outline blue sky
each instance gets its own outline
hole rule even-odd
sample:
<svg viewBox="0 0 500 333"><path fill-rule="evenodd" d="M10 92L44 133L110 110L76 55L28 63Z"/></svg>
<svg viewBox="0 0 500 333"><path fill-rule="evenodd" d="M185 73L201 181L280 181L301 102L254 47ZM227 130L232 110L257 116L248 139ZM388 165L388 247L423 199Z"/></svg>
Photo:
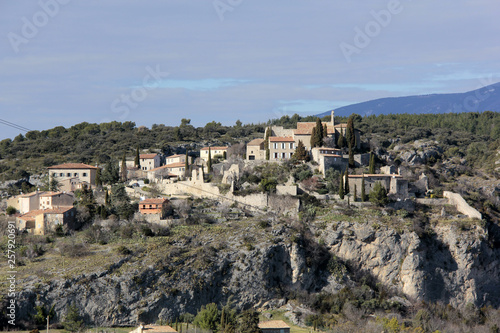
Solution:
<svg viewBox="0 0 500 333"><path fill-rule="evenodd" d="M155 123L177 126L182 118L190 118L196 127L214 120L226 124L259 122L289 114L311 115L350 104L378 98L421 94L468 91L500 81L500 27L497 16L500 11L500 2L492 0L388 1L262 0L155 0L141 1L119 0L51 0L27 1L1 1L0 7L0 118L33 130L47 129L60 125L67 127L80 122L133 121L138 125L150 126ZM0 123L0 140L23 132Z"/></svg>

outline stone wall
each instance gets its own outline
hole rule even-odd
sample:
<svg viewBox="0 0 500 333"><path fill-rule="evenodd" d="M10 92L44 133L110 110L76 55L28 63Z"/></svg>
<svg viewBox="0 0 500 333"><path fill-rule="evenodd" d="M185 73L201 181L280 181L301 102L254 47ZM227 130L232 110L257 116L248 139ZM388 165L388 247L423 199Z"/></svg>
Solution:
<svg viewBox="0 0 500 333"><path fill-rule="evenodd" d="M472 218L482 219L482 217L481 213L469 205L467 203L460 194L455 193L448 191L444 191L443 194L444 198L448 199L450 204L454 205L458 211Z"/></svg>

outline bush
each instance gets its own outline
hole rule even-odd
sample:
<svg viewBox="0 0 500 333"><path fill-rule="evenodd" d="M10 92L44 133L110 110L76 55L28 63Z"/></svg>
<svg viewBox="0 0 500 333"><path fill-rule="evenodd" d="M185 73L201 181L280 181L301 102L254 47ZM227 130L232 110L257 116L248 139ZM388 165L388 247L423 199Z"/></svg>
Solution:
<svg viewBox="0 0 500 333"><path fill-rule="evenodd" d="M387 204L389 201L387 196L387 192L380 182L376 182L372 190L369 194L369 198L370 202L379 206L383 206Z"/></svg>
<svg viewBox="0 0 500 333"><path fill-rule="evenodd" d="M126 247L122 245L120 246L116 249L116 252L120 254L125 255L131 254L131 250Z"/></svg>
<svg viewBox="0 0 500 333"><path fill-rule="evenodd" d="M8 206L6 210L7 215L11 216L12 215L16 213L17 211L17 209L16 208L12 206Z"/></svg>

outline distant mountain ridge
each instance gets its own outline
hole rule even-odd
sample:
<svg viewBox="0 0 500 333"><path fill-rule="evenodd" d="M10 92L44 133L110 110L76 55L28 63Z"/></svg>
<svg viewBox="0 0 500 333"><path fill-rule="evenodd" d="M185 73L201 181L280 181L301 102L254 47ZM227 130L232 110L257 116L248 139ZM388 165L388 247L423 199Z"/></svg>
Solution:
<svg viewBox="0 0 500 333"><path fill-rule="evenodd" d="M447 113L453 113L483 111L500 111L500 82L477 89L463 93L438 94L407 96L403 97L383 98L373 100L354 104L335 109L335 115L342 116L348 116L353 113L363 116L386 114L399 114L406 113L410 114ZM318 117L322 117L330 115L331 110L318 115Z"/></svg>

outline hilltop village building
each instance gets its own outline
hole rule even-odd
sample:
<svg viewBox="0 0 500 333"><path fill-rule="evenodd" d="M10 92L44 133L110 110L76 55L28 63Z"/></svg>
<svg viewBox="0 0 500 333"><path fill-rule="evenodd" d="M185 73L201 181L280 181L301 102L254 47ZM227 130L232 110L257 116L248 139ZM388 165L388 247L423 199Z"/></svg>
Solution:
<svg viewBox="0 0 500 333"><path fill-rule="evenodd" d="M56 165L48 168L49 172L49 182L56 178L59 183L60 189L64 191L71 192L77 189L81 189L84 184L91 188L95 187L95 179L98 167L93 166L81 163L66 163L64 164Z"/></svg>
<svg viewBox="0 0 500 333"><path fill-rule="evenodd" d="M317 124L314 122L298 122L295 129L286 129L281 126L273 126L267 129L264 137L269 136L268 146L270 151L269 160L283 160L291 158L300 140L304 144L306 151L311 151L311 146L310 142L313 129ZM265 139L255 139L247 144L247 152L246 156L247 160L262 160L266 159L265 144ZM333 109L331 112L331 121L328 123L323 123L327 130L326 137L332 138L336 145L336 138L342 133L345 137L347 128L347 123L335 124ZM357 147L360 148L360 131L355 128ZM338 155L342 158L339 151L332 155ZM315 157L320 158L319 153ZM324 152L325 155L331 154ZM319 163L319 160L314 159Z"/></svg>
<svg viewBox="0 0 500 333"><path fill-rule="evenodd" d="M139 158L141 170L145 171L149 171L153 169L157 168L161 166L161 156L158 154L140 154Z"/></svg>
<svg viewBox="0 0 500 333"><path fill-rule="evenodd" d="M210 150L210 155L212 160L216 155L224 156L227 152L228 148L227 146L221 146L217 147L205 147L200 150L200 160L201 158L203 164L205 165L206 164L208 160L209 152Z"/></svg>

